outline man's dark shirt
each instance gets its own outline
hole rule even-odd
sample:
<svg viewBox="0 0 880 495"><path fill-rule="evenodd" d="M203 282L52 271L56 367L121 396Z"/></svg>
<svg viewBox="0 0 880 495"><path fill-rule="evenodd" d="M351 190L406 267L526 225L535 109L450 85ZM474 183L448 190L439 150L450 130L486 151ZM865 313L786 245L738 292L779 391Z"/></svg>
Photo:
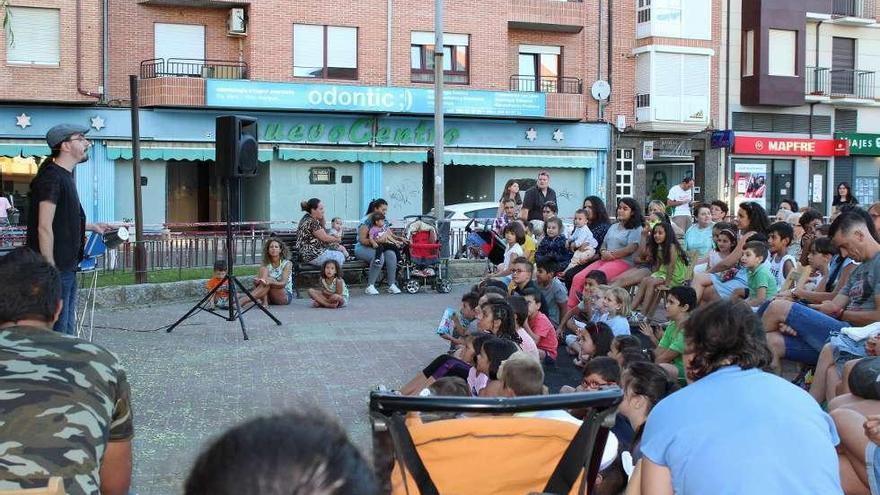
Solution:
<svg viewBox="0 0 880 495"><path fill-rule="evenodd" d="M541 191L535 186L526 191L522 206L528 210L528 221L535 220L543 220L542 211L544 204L549 201L553 202L558 204L555 191L551 188L548 187L546 194L541 193Z"/></svg>
<svg viewBox="0 0 880 495"><path fill-rule="evenodd" d="M80 203L73 174L51 160L46 160L30 184L30 199L27 236L27 246L40 253L38 232L39 218L39 202L48 201L56 205L56 210L52 225L54 238L53 256L56 267L61 271L68 272L76 270L83 255L85 226L85 214Z"/></svg>

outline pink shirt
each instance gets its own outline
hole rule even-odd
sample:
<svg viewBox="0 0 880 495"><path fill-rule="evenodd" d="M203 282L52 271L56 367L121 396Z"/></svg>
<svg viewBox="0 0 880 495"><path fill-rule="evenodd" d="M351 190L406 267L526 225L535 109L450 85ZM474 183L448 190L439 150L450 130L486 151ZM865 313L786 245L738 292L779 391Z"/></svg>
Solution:
<svg viewBox="0 0 880 495"><path fill-rule="evenodd" d="M473 396L478 396L480 391L487 386L489 380L488 376L482 373L478 373L476 370L476 367L470 367L468 374L467 382Z"/></svg>
<svg viewBox="0 0 880 495"><path fill-rule="evenodd" d="M529 324L530 328L535 335L539 337L537 344L537 348L546 352L549 357L555 360L557 356L557 351L558 341L556 333L552 323L543 312L537 312L533 317L529 319Z"/></svg>
<svg viewBox="0 0 880 495"><path fill-rule="evenodd" d="M539 353L538 352L538 348L534 340L523 328L518 328L517 333L520 337L522 339L521 350L527 353L531 356L540 361Z"/></svg>

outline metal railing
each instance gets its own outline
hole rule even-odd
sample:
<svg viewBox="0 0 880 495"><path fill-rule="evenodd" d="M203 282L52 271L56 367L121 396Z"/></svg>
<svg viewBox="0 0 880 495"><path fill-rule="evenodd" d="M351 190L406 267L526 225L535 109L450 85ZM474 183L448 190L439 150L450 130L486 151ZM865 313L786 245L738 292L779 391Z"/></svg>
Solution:
<svg viewBox="0 0 880 495"><path fill-rule="evenodd" d="M164 77L190 77L224 79L248 79L248 64L245 62L224 60L167 58L169 59L156 58L142 61L140 65L140 78L145 79Z"/></svg>
<svg viewBox="0 0 880 495"><path fill-rule="evenodd" d="M534 76L530 75L511 75L509 85L510 91L533 92L573 94L580 94L583 92L582 79L571 77Z"/></svg>
<svg viewBox="0 0 880 495"><path fill-rule="evenodd" d="M855 17L869 19L874 19L875 15L875 9L874 0L833 0L832 15L838 17Z"/></svg>
<svg viewBox="0 0 880 495"><path fill-rule="evenodd" d="M806 83L805 91L807 95L824 96L828 96L830 93L830 69L823 67L812 67L808 66L806 69L806 75L805 79Z"/></svg>
<svg viewBox="0 0 880 495"><path fill-rule="evenodd" d="M874 99L875 92L874 83L874 72L854 69L832 69L829 70L831 78L830 91L831 96L844 97L853 97L861 99Z"/></svg>

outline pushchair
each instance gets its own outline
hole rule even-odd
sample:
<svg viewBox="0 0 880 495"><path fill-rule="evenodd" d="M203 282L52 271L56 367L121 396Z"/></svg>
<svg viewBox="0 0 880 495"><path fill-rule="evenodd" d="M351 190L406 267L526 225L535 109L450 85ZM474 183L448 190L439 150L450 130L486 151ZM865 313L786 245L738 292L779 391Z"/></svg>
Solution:
<svg viewBox="0 0 880 495"><path fill-rule="evenodd" d="M506 242L504 238L493 229L493 220L486 220L480 230L474 230L473 226L477 219L472 219L465 228L467 235L465 247L470 254L471 248L478 249L487 260L488 265L487 272L504 261L504 255L506 248Z"/></svg>
<svg viewBox="0 0 880 495"><path fill-rule="evenodd" d="M616 454L615 442L609 443L612 459L602 459L615 411L623 396L622 391L616 387L594 392L510 398L411 397L375 391L370 396L370 415L373 443L374 466L383 492L395 495L471 495L582 494L591 493L601 464L609 464ZM514 416L509 414L586 408L585 420L580 424L540 417ZM443 414L478 413L499 414L462 417L425 422L413 412ZM492 476L487 476L485 470L472 468L478 462L492 462Z"/></svg>
<svg viewBox="0 0 880 495"><path fill-rule="evenodd" d="M429 215L411 215L403 218L410 221L405 228L405 236L409 241L409 245L403 253L400 269L404 290L408 293L413 294L418 293L422 286L432 286L438 293L447 293L451 291L451 282L448 277L448 259L441 258L441 245L436 226L436 218Z"/></svg>

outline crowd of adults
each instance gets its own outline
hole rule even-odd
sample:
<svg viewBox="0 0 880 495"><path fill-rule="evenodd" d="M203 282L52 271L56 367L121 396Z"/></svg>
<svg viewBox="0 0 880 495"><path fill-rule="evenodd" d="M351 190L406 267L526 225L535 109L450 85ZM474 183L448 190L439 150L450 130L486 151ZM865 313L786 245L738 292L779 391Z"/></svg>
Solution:
<svg viewBox="0 0 880 495"><path fill-rule="evenodd" d="M576 212L559 212L549 174L542 172L521 201L517 183L507 183L493 227L506 243L503 265L462 297L460 310L454 315L450 347L399 390L405 394L513 397L545 393L544 372L562 365L564 355L583 371L581 382L560 392L620 387L624 395L612 433L620 448L615 461L603 469L591 493L703 494L708 493L879 493L880 455L880 202L860 209L846 184L841 184L831 223L822 225L822 214L787 201L772 221L762 206L753 202L738 204L730 223L726 203L694 204L691 178L672 188L665 203L643 206L631 198L619 199L612 222L600 197L588 196ZM0 490L45 487L51 477L61 477L67 494L127 494L130 487L135 411L125 370L116 357L100 346L67 335L71 308L69 277L86 224L70 174L88 150L87 129L61 125L48 132L53 158L38 174L28 248L15 249L0 261ZM378 494L374 472L339 427L318 413L301 411L252 421L219 436L198 458L186 483L185 494L294 493ZM371 264L367 294L377 294L375 286L384 267L391 292L396 292L396 251L377 248L377 233L392 244L399 241L383 231L387 203L375 200L359 226L354 256ZM339 233L326 230L323 203L315 198L304 202L296 248L302 261L323 267L346 260ZM290 277L281 244L267 247L268 272ZM283 282L272 275L266 294L290 303ZM577 411L549 411L543 418L577 422ZM559 214L571 213L576 223L568 233ZM798 376L784 373L786 363L796 363Z"/></svg>

